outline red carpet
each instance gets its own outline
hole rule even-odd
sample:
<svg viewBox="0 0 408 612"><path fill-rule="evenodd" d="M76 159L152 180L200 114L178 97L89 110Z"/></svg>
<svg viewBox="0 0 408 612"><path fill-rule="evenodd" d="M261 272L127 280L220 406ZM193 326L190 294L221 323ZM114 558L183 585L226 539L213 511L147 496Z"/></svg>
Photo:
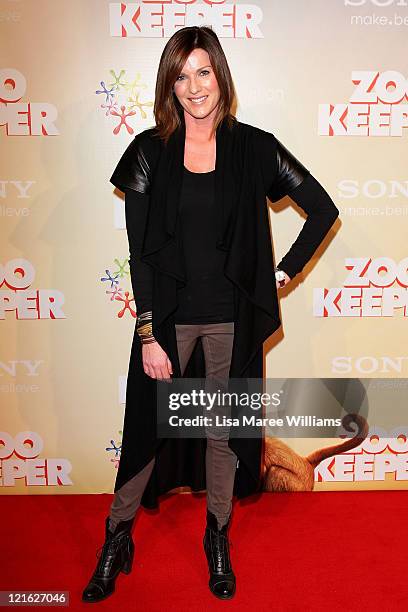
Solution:
<svg viewBox="0 0 408 612"><path fill-rule="evenodd" d="M407 550L408 530L408 491L361 492L265 493L260 497L235 503L230 538L232 542L231 556L237 579L237 593L231 601L219 601L207 589L207 567L202 546L205 510L205 495L178 494L162 498L160 511L139 511L133 534L136 548L133 569L130 575L120 574L116 584L116 592L109 598L97 604L83 604L79 599L96 563L96 551L104 540L104 522L112 497L108 495L3 496L1 502L1 590L65 590L70 592L70 610L98 609L152 612L166 610L247 610L255 607L260 610L305 611L408 610Z"/></svg>

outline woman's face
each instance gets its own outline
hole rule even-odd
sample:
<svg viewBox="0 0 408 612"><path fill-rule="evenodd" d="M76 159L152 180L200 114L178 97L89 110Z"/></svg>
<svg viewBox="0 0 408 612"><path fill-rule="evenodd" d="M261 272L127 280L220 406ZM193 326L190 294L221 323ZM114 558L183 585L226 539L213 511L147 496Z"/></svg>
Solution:
<svg viewBox="0 0 408 612"><path fill-rule="evenodd" d="M210 59L208 53L202 49L194 49L188 57L184 66L174 85L174 92L183 108L193 117L198 119L207 117L216 108L220 98L220 92L215 75L210 63Z"/></svg>

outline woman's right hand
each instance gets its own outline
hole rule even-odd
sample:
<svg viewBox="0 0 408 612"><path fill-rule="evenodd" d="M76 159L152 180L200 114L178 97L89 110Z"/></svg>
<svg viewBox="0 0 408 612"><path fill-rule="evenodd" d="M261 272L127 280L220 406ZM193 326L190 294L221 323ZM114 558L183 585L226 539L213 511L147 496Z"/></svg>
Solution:
<svg viewBox="0 0 408 612"><path fill-rule="evenodd" d="M150 343L142 344L142 353L143 365L145 373L152 378L166 381L167 382L171 382L171 374L173 374L172 364L166 353L162 348L157 341Z"/></svg>

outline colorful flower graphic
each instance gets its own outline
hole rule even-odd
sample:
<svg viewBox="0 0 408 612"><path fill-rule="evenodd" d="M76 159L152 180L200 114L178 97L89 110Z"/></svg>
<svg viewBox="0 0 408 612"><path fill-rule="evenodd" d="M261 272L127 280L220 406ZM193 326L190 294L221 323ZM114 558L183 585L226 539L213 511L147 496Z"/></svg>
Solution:
<svg viewBox="0 0 408 612"><path fill-rule="evenodd" d="M102 276L99 280L103 283L109 283L109 289L104 292L109 296L109 300L117 306L119 306L118 301L121 307L117 312L117 318L123 318L127 312L134 318L136 318L137 313L134 302L135 302L132 292L129 264L129 260L127 257L122 261L116 258L112 261L117 268L113 270L109 269L110 268L105 269L106 276Z"/></svg>
<svg viewBox="0 0 408 612"><path fill-rule="evenodd" d="M112 438L110 441L111 446L110 447L106 447L105 449L108 453L112 451L114 452L114 457L110 457L110 461L114 463L115 468L118 469L120 459L121 451L121 442L119 446ZM122 438L123 433L121 429L118 432Z"/></svg>
<svg viewBox="0 0 408 612"><path fill-rule="evenodd" d="M151 100L145 101L140 100L142 90L146 88L146 84L142 83L140 73L136 73L134 81L127 81L125 78L126 71L122 69L117 76L114 70L109 71L113 80L106 84L105 81L100 81L101 88L95 91L96 95L104 95L104 103L99 106L104 110L105 117L117 117L118 119L113 129L113 134L118 135L122 128L126 129L129 134L134 134L134 129L128 122L128 117L139 116L144 120L149 116L144 109L154 106Z"/></svg>

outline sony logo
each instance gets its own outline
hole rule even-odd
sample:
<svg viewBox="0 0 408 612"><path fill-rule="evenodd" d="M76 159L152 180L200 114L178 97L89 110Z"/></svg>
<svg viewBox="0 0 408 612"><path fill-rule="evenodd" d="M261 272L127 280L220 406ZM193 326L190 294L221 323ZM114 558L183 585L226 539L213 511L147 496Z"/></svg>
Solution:
<svg viewBox="0 0 408 612"><path fill-rule="evenodd" d="M338 182L338 197L346 199L358 198L361 195L367 198L375 199L384 198L396 198L401 197L408 198L408 180L401 181L395 180L391 180L385 181L377 179L369 179L361 183L357 180L348 179L344 179Z"/></svg>
<svg viewBox="0 0 408 612"><path fill-rule="evenodd" d="M0 198L5 198L9 195L11 195L17 191L17 198L27 198L31 197L27 194L28 189L37 181L18 181L14 180L8 181L0 180ZM12 193L10 194L10 189Z"/></svg>
<svg viewBox="0 0 408 612"><path fill-rule="evenodd" d="M400 7L407 7L408 5L407 0L344 0L344 5L347 6L359 7L370 3L375 6L383 8L387 7L392 5Z"/></svg>
<svg viewBox="0 0 408 612"><path fill-rule="evenodd" d="M40 365L45 362L42 360L35 361L27 360L11 360L7 361L0 361L0 376L8 375L9 376L15 377L19 374L23 374L29 376L39 376L38 369Z"/></svg>
<svg viewBox="0 0 408 612"><path fill-rule="evenodd" d="M400 373L404 370L405 363L408 359L408 356L382 356L378 357L372 356L362 356L358 357L346 356L337 356L332 358L332 372L337 373L349 373L355 371L363 374L382 373Z"/></svg>

